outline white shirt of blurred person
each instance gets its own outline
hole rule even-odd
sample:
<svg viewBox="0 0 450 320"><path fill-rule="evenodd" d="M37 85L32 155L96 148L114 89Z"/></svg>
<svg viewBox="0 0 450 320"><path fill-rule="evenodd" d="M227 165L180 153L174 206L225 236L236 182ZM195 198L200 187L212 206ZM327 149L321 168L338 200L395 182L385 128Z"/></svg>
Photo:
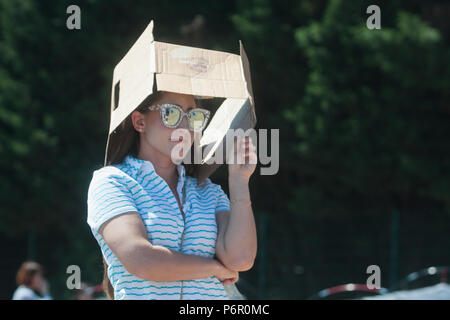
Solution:
<svg viewBox="0 0 450 320"><path fill-rule="evenodd" d="M92 287L85 283L81 283L81 287L80 289L76 289L74 290L73 299L76 300L95 300L94 297L94 290Z"/></svg>
<svg viewBox="0 0 450 320"><path fill-rule="evenodd" d="M43 270L42 266L35 262L29 261L22 264L17 273L16 279L18 287L15 291L13 295L12 300L53 300L52 296L49 293L48 287L48 283L43 276Z"/></svg>

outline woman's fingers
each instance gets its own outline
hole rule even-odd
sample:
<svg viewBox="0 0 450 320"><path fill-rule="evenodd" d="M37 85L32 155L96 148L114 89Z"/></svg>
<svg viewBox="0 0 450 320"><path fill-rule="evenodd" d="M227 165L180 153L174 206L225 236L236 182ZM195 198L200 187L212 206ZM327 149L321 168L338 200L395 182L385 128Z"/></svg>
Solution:
<svg viewBox="0 0 450 320"><path fill-rule="evenodd" d="M245 137L245 138L241 140L241 145L240 143L241 148L246 149L250 149L248 148L255 150L256 148L253 143L251 138L249 137Z"/></svg>
<svg viewBox="0 0 450 320"><path fill-rule="evenodd" d="M238 277L230 278L226 279L221 282L225 285L228 285L233 284L237 282L239 277L237 276Z"/></svg>
<svg viewBox="0 0 450 320"><path fill-rule="evenodd" d="M257 164L257 157L256 153L252 152L254 153L250 153L248 157L248 163L246 160L246 163L253 164Z"/></svg>
<svg viewBox="0 0 450 320"><path fill-rule="evenodd" d="M234 150L234 154L229 156L228 163L234 165L244 165L245 168L250 168L257 164L258 159L257 154L257 147L253 143L251 136L244 136L242 137L235 137ZM240 166L236 168L244 168ZM246 165L252 165L249 167Z"/></svg>
<svg viewBox="0 0 450 320"><path fill-rule="evenodd" d="M230 284L233 284L237 282L239 278L240 277L234 277L236 278L232 278L230 281Z"/></svg>
<svg viewBox="0 0 450 320"><path fill-rule="evenodd" d="M232 284L238 281L239 277L239 273L236 271L234 271L234 276L230 277L231 278L224 279L223 284Z"/></svg>
<svg viewBox="0 0 450 320"><path fill-rule="evenodd" d="M246 137L241 145L241 152L244 154L244 158L245 164L255 164L257 163L256 146L254 146L249 137Z"/></svg>

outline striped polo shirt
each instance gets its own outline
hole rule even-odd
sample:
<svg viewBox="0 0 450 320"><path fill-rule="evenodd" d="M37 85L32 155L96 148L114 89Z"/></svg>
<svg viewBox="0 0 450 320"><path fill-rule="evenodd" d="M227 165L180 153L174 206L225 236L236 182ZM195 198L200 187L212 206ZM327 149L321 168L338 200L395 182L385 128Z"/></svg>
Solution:
<svg viewBox="0 0 450 320"><path fill-rule="evenodd" d="M220 185L212 183L208 177L202 184L197 185L197 179L186 175L184 165L177 165L178 175L177 191L181 202L183 199L183 185L185 189L185 200L183 204L184 220L176 199L164 179L157 174L151 162L127 155L122 163L104 167L94 171L89 187L87 200L88 210L87 221L95 238L98 242L108 267L107 273L114 290L114 299L228 299L224 286L218 279L213 276L201 279L165 282L151 281L139 278L128 272L108 246L98 231L101 225L108 220L120 214L132 211L139 213L146 228L149 242L186 254L213 258L215 254L215 246L217 235L216 213L230 210L230 201ZM184 230L184 238L182 243L182 234Z"/></svg>

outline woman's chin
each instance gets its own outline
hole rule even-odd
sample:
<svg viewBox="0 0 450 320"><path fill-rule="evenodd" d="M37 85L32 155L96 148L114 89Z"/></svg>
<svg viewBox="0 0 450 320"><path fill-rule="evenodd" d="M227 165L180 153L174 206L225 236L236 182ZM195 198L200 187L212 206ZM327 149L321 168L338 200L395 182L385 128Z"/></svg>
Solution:
<svg viewBox="0 0 450 320"><path fill-rule="evenodd" d="M168 147L167 148L167 156L172 159L172 162L175 162L173 161L179 158L180 147L175 149L176 143L169 143Z"/></svg>

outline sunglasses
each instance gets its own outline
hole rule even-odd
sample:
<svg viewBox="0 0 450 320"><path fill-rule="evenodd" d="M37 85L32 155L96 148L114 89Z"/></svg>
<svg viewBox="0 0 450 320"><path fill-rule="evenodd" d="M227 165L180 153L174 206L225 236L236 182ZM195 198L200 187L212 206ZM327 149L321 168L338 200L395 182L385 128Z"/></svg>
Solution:
<svg viewBox="0 0 450 320"><path fill-rule="evenodd" d="M157 105L148 107L149 110L159 110L160 112L161 120L164 126L170 128L177 128L185 115L188 120L189 130L196 132L203 130L206 126L207 123L210 116L210 111L205 109L197 108L193 109L188 112L184 112L180 106L173 104L161 104Z"/></svg>

